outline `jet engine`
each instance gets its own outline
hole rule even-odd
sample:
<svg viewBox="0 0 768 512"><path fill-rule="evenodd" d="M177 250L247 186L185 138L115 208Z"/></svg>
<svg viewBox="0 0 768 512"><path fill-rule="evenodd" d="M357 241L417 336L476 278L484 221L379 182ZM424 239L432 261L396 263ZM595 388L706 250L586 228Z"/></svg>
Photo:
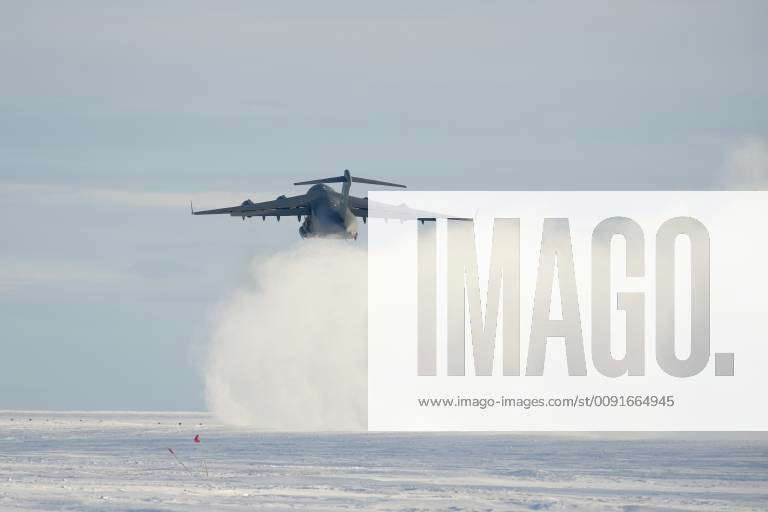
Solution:
<svg viewBox="0 0 768 512"><path fill-rule="evenodd" d="M311 220L310 216L307 216L302 224L299 229L300 236L304 239L313 236L312 231Z"/></svg>

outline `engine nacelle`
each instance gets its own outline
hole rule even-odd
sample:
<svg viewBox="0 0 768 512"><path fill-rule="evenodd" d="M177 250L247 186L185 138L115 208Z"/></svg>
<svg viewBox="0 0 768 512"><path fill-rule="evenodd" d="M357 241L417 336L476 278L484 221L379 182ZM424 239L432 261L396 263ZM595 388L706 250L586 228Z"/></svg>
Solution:
<svg viewBox="0 0 768 512"><path fill-rule="evenodd" d="M302 224L299 229L299 233L302 238L307 238L313 236L312 233L311 219L308 215Z"/></svg>

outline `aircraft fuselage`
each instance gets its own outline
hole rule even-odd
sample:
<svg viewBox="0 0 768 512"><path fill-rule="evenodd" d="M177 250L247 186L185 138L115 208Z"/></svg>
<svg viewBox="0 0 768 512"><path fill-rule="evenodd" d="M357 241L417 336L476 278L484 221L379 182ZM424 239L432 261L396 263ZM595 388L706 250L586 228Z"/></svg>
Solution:
<svg viewBox="0 0 768 512"><path fill-rule="evenodd" d="M356 239L358 235L358 230L356 217L345 203L343 195L326 185L318 184L313 186L308 190L310 213L305 219L299 231L302 238L331 238Z"/></svg>

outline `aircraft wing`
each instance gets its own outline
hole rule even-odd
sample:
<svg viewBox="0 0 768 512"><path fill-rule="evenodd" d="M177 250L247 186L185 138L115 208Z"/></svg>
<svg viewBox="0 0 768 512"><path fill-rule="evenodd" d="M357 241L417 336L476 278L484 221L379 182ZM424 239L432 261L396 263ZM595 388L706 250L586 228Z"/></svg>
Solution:
<svg viewBox="0 0 768 512"><path fill-rule="evenodd" d="M404 204L396 205L375 202L370 202L368 198L361 198L349 196L349 208L355 216L365 219L369 217L390 219L407 220L435 220L439 218L444 219L456 219L467 220L464 218L435 212L413 209Z"/></svg>
<svg viewBox="0 0 768 512"><path fill-rule="evenodd" d="M289 197L281 196L274 200L256 203L249 200L244 201L241 205L216 209L196 211L192 210L192 215L205 215L228 214L234 217L275 216L275 217L286 216L294 216L309 215L310 211L307 195L302 195Z"/></svg>

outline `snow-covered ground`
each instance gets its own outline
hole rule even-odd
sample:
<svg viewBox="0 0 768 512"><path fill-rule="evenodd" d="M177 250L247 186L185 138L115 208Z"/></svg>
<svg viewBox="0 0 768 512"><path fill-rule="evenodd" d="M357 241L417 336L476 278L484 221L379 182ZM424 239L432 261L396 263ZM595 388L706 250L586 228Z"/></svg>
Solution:
<svg viewBox="0 0 768 512"><path fill-rule="evenodd" d="M222 426L207 414L163 413L67 413L0 411L0 510L282 510L653 510L768 510L768 437L757 435L702 435L670 434L656 437L608 434L578 435L465 434L271 433ZM185 470L166 449L174 448ZM202 444L193 443L194 434L201 434Z"/></svg>

